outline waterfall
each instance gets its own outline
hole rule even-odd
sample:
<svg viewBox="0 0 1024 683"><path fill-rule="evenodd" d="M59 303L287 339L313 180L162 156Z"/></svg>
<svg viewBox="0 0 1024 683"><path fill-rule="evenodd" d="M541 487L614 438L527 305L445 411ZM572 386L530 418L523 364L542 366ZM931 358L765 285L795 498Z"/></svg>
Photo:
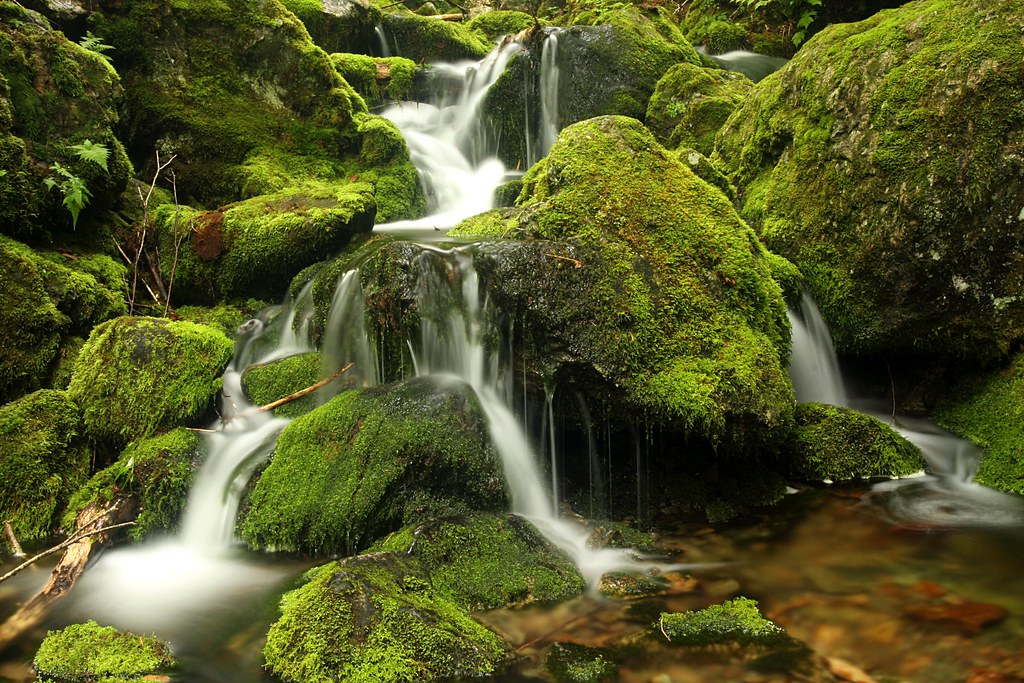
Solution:
<svg viewBox="0 0 1024 683"><path fill-rule="evenodd" d="M847 405L846 392L832 340L828 327L811 296L806 292L802 294L798 311L789 310L789 320L791 325L793 350L789 373L799 402L820 402L843 406Z"/></svg>
<svg viewBox="0 0 1024 683"><path fill-rule="evenodd" d="M557 138L560 129L559 122L559 98L558 29L551 29L544 41L542 48L540 80L540 93L541 113L539 125L539 141L538 158L530 160L531 165L547 154Z"/></svg>
<svg viewBox="0 0 1024 683"><path fill-rule="evenodd" d="M342 275L336 285L328 315L321 351L321 377L329 377L351 361L353 366L346 375L347 385L376 386L380 381L376 348L370 341L365 320L365 301L358 270L352 269ZM320 402L325 402L340 391L340 383L333 383L323 391Z"/></svg>
<svg viewBox="0 0 1024 683"><path fill-rule="evenodd" d="M382 26L378 24L374 29L378 42L378 47L380 51L380 56L386 58L392 56L388 41Z"/></svg>

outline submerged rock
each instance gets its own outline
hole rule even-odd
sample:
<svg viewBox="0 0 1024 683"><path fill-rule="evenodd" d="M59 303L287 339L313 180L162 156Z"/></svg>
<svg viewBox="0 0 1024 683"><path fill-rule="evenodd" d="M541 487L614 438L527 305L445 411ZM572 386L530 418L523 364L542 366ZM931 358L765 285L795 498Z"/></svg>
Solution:
<svg viewBox="0 0 1024 683"><path fill-rule="evenodd" d="M1024 88L1020 76L1024 14L1019 0L916 0L858 23L831 26L813 37L784 69L759 83L723 129L715 153L742 192L743 215L758 229L769 247L800 267L828 323L838 351L856 354L904 352L982 358L1005 352L1024 331L1024 262L1013 256L1024 238L1021 201L1024 157L1019 153L1024 140Z"/></svg>
<svg viewBox="0 0 1024 683"><path fill-rule="evenodd" d="M610 651L600 648L589 647L569 642L559 642L553 644L544 655L544 667L553 677L555 683L603 683L617 680L618 668Z"/></svg>
<svg viewBox="0 0 1024 683"><path fill-rule="evenodd" d="M44 680L75 681L102 681L106 683L128 683L152 675L169 672L176 664L167 643L154 638L102 626L91 620L83 624L73 624L62 629L48 632L33 660L34 667Z"/></svg>
<svg viewBox="0 0 1024 683"><path fill-rule="evenodd" d="M289 425L280 436L274 458L253 487L241 529L243 537L254 547L322 553L352 552L368 547L377 539L418 520L472 510L502 510L507 501L499 463L491 445L487 423L473 391L459 381L419 378L371 389L347 391Z"/></svg>
<svg viewBox="0 0 1024 683"><path fill-rule="evenodd" d="M402 681L465 680L493 676L511 657L510 649L499 637L473 620L470 615L433 589L418 560L399 553L375 553L330 563L307 572L305 585L284 595L281 602L281 616L269 631L264 652L268 669L288 683L337 683L362 680L395 683Z"/></svg>

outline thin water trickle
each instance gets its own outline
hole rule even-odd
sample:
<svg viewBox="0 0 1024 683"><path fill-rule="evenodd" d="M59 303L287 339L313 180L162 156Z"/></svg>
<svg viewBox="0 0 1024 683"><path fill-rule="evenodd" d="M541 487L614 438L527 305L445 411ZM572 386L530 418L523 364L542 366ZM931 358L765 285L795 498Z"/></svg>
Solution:
<svg viewBox="0 0 1024 683"><path fill-rule="evenodd" d="M539 148L533 151L539 156L530 159L531 165L546 155L556 140L560 130L559 105L560 71L559 66L558 43L559 29L551 28L542 44L541 68L539 80L540 88L540 99Z"/></svg>

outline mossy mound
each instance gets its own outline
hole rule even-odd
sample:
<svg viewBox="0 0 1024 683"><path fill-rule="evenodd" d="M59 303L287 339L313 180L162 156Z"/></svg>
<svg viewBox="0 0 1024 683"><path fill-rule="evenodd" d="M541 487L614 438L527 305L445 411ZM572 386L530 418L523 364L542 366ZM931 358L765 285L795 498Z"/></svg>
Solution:
<svg viewBox="0 0 1024 683"><path fill-rule="evenodd" d="M412 13L403 12L386 14L381 28L392 51L397 55L419 63L452 62L460 60L477 60L482 58L495 46L481 34L460 23L425 18Z"/></svg>
<svg viewBox="0 0 1024 683"><path fill-rule="evenodd" d="M308 31L315 44L328 53L343 52L370 54L379 45L375 29L382 22L383 14L377 5L367 0L282 0L282 4L299 18Z"/></svg>
<svg viewBox="0 0 1024 683"><path fill-rule="evenodd" d="M642 413L668 427L688 432L724 448L776 439L788 432L794 405L793 390L785 370L789 354L789 329L783 300L764 248L720 192L703 181L660 146L638 121L622 117L599 117L564 129L549 155L526 175L518 209L489 214L491 234L534 238L524 241L481 245L475 262L493 300L521 322L524 343L553 361L559 388L594 384L591 388L625 402L627 411Z"/></svg>
<svg viewBox="0 0 1024 683"><path fill-rule="evenodd" d="M479 15L467 22L467 28L483 34L488 40L495 41L506 35L514 35L534 25L536 21L531 15L521 11L509 10L493 10Z"/></svg>
<svg viewBox="0 0 1024 683"><path fill-rule="evenodd" d="M120 449L130 441L195 420L207 410L220 387L221 375L232 355L233 343L219 330L185 321L175 322L164 319L140 317L122 317L103 323L95 328L83 348L76 363L68 393L83 411L86 436L97 441Z"/></svg>
<svg viewBox="0 0 1024 683"><path fill-rule="evenodd" d="M782 628L762 616L755 601L743 596L701 610L679 613L663 613L655 627L670 642L676 645L701 646L733 643L743 645L776 645L790 639Z"/></svg>
<svg viewBox="0 0 1024 683"><path fill-rule="evenodd" d="M264 363L247 367L242 374L242 387L249 401L257 406L266 405L311 386L321 380L321 359L319 353L312 352L294 355ZM318 404L317 392L313 392L302 397L284 404L274 409L274 414L280 417L297 417L313 410Z"/></svg>
<svg viewBox="0 0 1024 683"><path fill-rule="evenodd" d="M51 535L56 525L56 517L63 509L69 498L88 477L90 455L75 441L81 430L81 419L76 405L62 391L40 390L0 408L0 520L10 520L16 537L23 541L40 541Z"/></svg>
<svg viewBox="0 0 1024 683"><path fill-rule="evenodd" d="M579 595L585 588L585 582L571 561L542 536L527 520L511 514L472 513L464 515L437 519L399 531L374 548L381 550L399 552L419 559L429 574L433 589L467 610L479 610L560 601Z"/></svg>
<svg viewBox="0 0 1024 683"><path fill-rule="evenodd" d="M759 83L722 130L715 156L742 192L743 214L758 229L771 249L789 258L801 269L828 323L838 351L852 354L903 352L984 359L1003 352L1024 335L1024 261L1013 257L1024 237L1021 203L1024 160L1018 152L1024 132L1024 82L1020 77L1024 4L1019 0L917 0L859 23L829 27L810 40L783 70Z"/></svg>
<svg viewBox="0 0 1024 683"><path fill-rule="evenodd" d="M331 563L308 572L306 584L286 594L281 601L282 616L269 630L265 652L267 669L288 683L340 683L344 681L389 682L475 679L494 675L511 656L507 645L497 636L476 622L463 610L432 589L417 559L396 553L376 553Z"/></svg>
<svg viewBox="0 0 1024 683"><path fill-rule="evenodd" d="M1024 495L1024 353L1018 353L1007 366L982 374L962 379L950 394L939 403L934 416L938 424L986 449L973 480L979 483L1001 490Z"/></svg>
<svg viewBox="0 0 1024 683"><path fill-rule="evenodd" d="M199 211L185 207L162 206L158 211L164 251L173 254L176 237L184 237L176 265L169 259L162 259L166 279L170 278L173 264L176 299L183 302L213 303L225 299L253 297L275 300L298 272L348 243L355 235L372 229L376 211L372 187L364 182L333 187L323 183L260 196L214 211Z"/></svg>
<svg viewBox="0 0 1024 683"><path fill-rule="evenodd" d="M143 676L163 674L175 667L175 662L166 643L155 638L118 630L113 627L104 627L91 620L83 624L74 624L59 630L48 632L33 660L34 667L44 680L55 679L61 681L100 681L104 683L126 683L139 680Z"/></svg>
<svg viewBox="0 0 1024 683"><path fill-rule="evenodd" d="M333 64L339 72L371 106L378 106L393 100L405 100L411 94L416 76L421 69L412 60L401 57L373 57L361 54L333 53L331 57Z"/></svg>
<svg viewBox="0 0 1024 683"><path fill-rule="evenodd" d="M73 231L71 215L62 205L63 197L59 191L49 191L43 179L63 180L51 167L56 162L83 181L92 196L77 225L80 232L92 234L99 227L90 220L112 205L134 172L122 145L111 130L118 122L118 107L121 91L118 75L101 55L72 42L60 31L53 29L45 18L15 2L1 2L0 7L0 185L0 233L33 240ZM105 145L110 151L106 172L98 164L80 159L70 147L87 141Z"/></svg>
<svg viewBox="0 0 1024 683"><path fill-rule="evenodd" d="M135 498L137 514L134 525L129 532L131 538L138 541L155 534L171 532L175 530L187 500L202 453L201 438L194 432L179 428L167 433L133 443L122 452L116 462L95 474L71 499L62 520L62 527L69 534L74 532L76 517L81 510L91 505L110 501L119 496L130 496Z"/></svg>
<svg viewBox="0 0 1024 683"><path fill-rule="evenodd" d="M673 65L658 82L647 106L645 122L662 144L672 150L682 146L693 148L705 156L713 153L716 134L753 86L750 80L741 74L707 68L688 63Z"/></svg>
<svg viewBox="0 0 1024 683"><path fill-rule="evenodd" d="M471 510L502 510L507 502L500 467L493 452L485 418L473 391L462 383L420 378L376 388L344 392L314 411L293 421L281 434L271 464L263 472L249 496L249 508L241 524L242 536L254 547L322 553L354 552L404 525L435 516Z"/></svg>
<svg viewBox="0 0 1024 683"><path fill-rule="evenodd" d="M557 683L604 683L617 680L618 668L614 661L612 653L605 649L589 647L569 642L559 642L552 645L544 655L544 667Z"/></svg>
<svg viewBox="0 0 1024 683"><path fill-rule="evenodd" d="M820 403L799 404L796 411L796 425L791 440L783 452L779 467L787 476L816 481L837 481L858 478L908 476L922 471L925 466L924 457L918 448L876 418L854 410Z"/></svg>

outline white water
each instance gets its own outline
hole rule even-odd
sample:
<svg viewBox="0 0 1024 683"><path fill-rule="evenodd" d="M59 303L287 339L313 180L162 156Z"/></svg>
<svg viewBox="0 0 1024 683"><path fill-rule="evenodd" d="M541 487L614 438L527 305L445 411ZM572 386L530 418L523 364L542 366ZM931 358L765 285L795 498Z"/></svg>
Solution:
<svg viewBox="0 0 1024 683"><path fill-rule="evenodd" d="M556 140L560 129L559 120L559 99L560 71L558 63L558 39L559 29L552 28L543 42L542 50L540 80L541 115L539 125L539 149L535 150L538 156L530 160L532 164L546 155Z"/></svg>
<svg viewBox="0 0 1024 683"><path fill-rule="evenodd" d="M801 298L799 311L789 311L789 320L791 325L793 352L789 372L799 402L820 402L843 406L847 405L846 393L833 343L826 323L812 298L805 292Z"/></svg>

